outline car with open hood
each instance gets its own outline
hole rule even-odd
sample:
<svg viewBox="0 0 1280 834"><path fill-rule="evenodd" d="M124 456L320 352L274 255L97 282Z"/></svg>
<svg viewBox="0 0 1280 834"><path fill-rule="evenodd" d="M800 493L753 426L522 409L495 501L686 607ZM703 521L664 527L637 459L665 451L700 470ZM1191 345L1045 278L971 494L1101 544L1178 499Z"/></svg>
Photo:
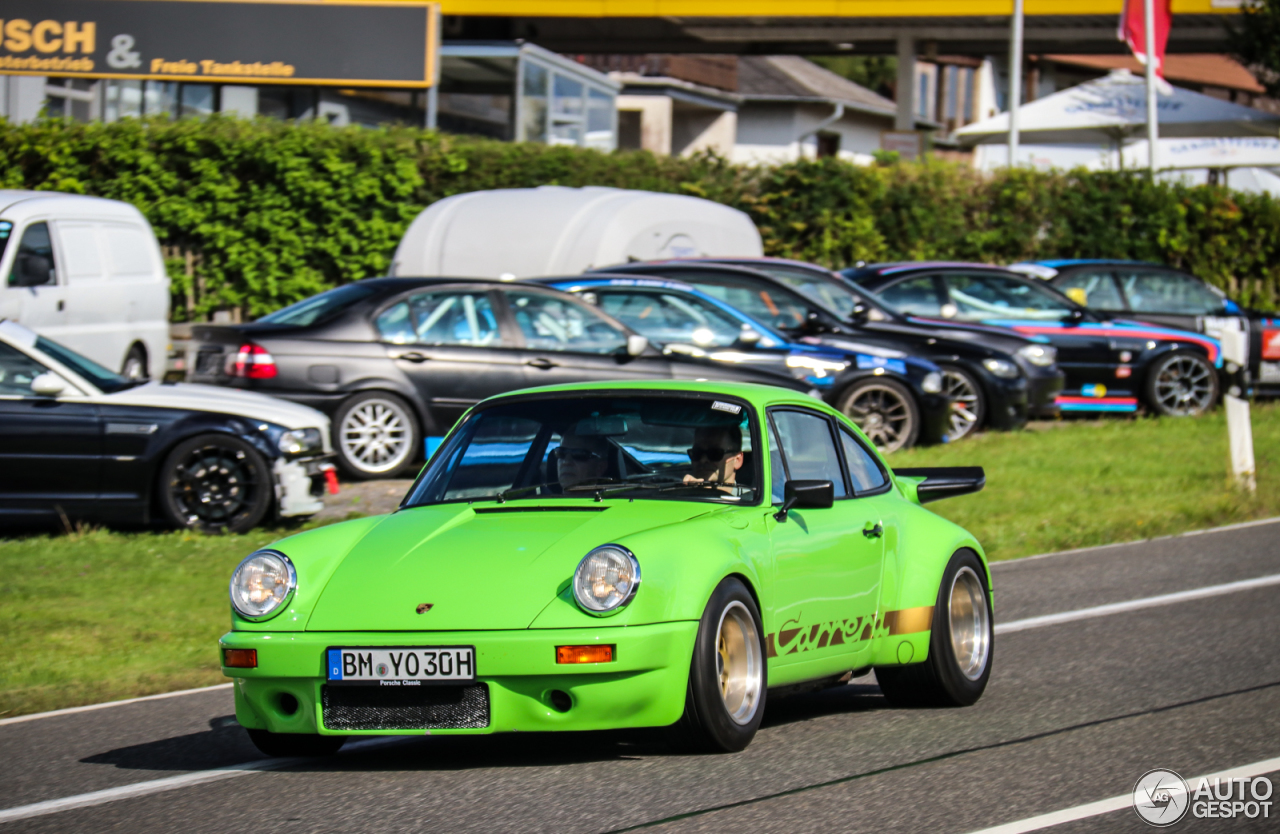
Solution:
<svg viewBox="0 0 1280 834"><path fill-rule="evenodd" d="M1181 416L1204 413L1215 404L1222 386L1223 360L1220 341L1207 335L1111 316L1084 307L1042 281L1014 271L982 264L909 262L866 265L845 270L841 273L877 297L881 302L913 321L929 323L969 322L999 326L1029 337L1044 339L1056 349L1058 362L1066 375L1066 385L1057 401L1064 412L1136 412L1141 406L1158 415Z"/></svg>
<svg viewBox="0 0 1280 834"><path fill-rule="evenodd" d="M88 522L147 523L153 519L210 532L245 532L269 516L298 519L322 510L324 487L336 488L328 439L329 419L314 409L259 394L209 386L152 382L127 378L15 322L0 319L0 525Z"/></svg>
<svg viewBox="0 0 1280 834"><path fill-rule="evenodd" d="M924 508L921 503L982 488L982 468L893 471L855 425L826 403L774 386L682 381L560 385L491 398L471 409L450 432L395 512L302 532L248 555L233 572L229 590L232 628L220 641L224 675L233 678L237 721L269 755L328 754L354 736L679 727L681 739L707 750L741 751L759 728L770 692L842 682L873 667L882 690L892 701L966 706L981 697L991 673L993 634L989 568L982 547L970 533Z"/></svg>

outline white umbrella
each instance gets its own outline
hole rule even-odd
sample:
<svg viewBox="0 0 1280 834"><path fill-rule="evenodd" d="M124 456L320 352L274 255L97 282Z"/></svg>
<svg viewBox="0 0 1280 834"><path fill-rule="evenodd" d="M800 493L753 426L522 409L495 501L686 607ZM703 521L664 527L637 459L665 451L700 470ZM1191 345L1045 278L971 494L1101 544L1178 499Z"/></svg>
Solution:
<svg viewBox="0 0 1280 834"><path fill-rule="evenodd" d="M1031 144L1123 142L1126 137L1146 132L1145 81L1125 70L1116 70L1105 77L1058 92L1020 107L1018 113L1021 138ZM1161 135L1167 137L1199 137L1276 136L1280 129L1280 116L1217 99L1181 88L1167 86L1158 97L1158 117ZM1006 142L1009 129L1009 114L1005 113L961 128L955 134L965 144L993 144Z"/></svg>
<svg viewBox="0 0 1280 834"><path fill-rule="evenodd" d="M1201 169L1258 167L1263 168L1280 167L1280 139L1266 136L1247 137L1212 137L1181 139L1159 139L1158 158L1161 169ZM1148 143L1143 139L1124 148L1124 168L1147 167ZM1109 166L1095 164L1090 167L1116 167L1113 154Z"/></svg>

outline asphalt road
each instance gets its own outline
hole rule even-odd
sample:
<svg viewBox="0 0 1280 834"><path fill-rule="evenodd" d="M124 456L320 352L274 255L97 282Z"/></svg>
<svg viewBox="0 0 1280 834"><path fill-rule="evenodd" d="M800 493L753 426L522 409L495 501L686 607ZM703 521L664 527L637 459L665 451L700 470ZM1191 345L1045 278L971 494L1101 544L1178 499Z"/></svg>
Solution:
<svg viewBox="0 0 1280 834"><path fill-rule="evenodd" d="M1167 767L1188 778L1280 757L1280 583L1002 634L996 638L994 673L985 697L973 708L898 710L887 708L873 679L770 703L762 731L744 754L712 756L672 755L642 739L612 734L413 738L365 745L321 763L272 767L160 791L155 779L206 779L212 769L263 760L234 721L230 692L224 689L0 725L0 810L132 785L143 795L11 821L0 829L8 831L258 832L405 831L615 832L642 828L659 832L970 832L1129 793L1144 771ZM994 568L998 624L1280 574L1280 522L1004 563ZM1047 829L1061 834L1151 830L1128 808ZM1178 831L1279 831L1279 790L1268 820L1182 820Z"/></svg>

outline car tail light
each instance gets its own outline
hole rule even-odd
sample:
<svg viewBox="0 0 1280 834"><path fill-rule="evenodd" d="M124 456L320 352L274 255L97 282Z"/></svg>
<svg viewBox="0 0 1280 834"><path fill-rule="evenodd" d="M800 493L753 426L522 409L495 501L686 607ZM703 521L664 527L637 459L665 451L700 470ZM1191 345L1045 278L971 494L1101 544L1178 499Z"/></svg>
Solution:
<svg viewBox="0 0 1280 834"><path fill-rule="evenodd" d="M277 377L277 367L274 359L266 349L259 345L251 343L247 343L240 346L237 352L230 357L227 363L227 372L229 376L251 379L271 379Z"/></svg>
<svg viewBox="0 0 1280 834"><path fill-rule="evenodd" d="M561 664L598 663L612 662L614 654L614 645L560 646L556 647L556 663Z"/></svg>
<svg viewBox="0 0 1280 834"><path fill-rule="evenodd" d="M256 649L224 649L224 666L230 668L257 668L257 662Z"/></svg>

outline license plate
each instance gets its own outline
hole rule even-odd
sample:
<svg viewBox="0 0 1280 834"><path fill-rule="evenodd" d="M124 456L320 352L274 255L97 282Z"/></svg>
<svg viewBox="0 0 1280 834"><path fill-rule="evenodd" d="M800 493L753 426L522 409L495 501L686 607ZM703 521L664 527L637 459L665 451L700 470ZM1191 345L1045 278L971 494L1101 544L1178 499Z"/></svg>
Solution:
<svg viewBox="0 0 1280 834"><path fill-rule="evenodd" d="M1259 382L1280 382L1280 362L1270 362L1264 361L1260 363Z"/></svg>
<svg viewBox="0 0 1280 834"><path fill-rule="evenodd" d="M418 686L425 683L444 682L467 682L475 680L474 647L468 646L439 647L331 648L327 650L327 681L332 684L387 686Z"/></svg>

